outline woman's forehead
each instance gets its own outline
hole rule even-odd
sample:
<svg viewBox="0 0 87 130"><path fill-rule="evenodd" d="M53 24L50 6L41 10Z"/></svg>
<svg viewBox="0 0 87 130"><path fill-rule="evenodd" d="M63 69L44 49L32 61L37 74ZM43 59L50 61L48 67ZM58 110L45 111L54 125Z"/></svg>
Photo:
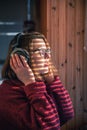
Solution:
<svg viewBox="0 0 87 130"><path fill-rule="evenodd" d="M33 39L31 44L30 47L30 48L34 49L41 48L46 48L46 45L43 39Z"/></svg>

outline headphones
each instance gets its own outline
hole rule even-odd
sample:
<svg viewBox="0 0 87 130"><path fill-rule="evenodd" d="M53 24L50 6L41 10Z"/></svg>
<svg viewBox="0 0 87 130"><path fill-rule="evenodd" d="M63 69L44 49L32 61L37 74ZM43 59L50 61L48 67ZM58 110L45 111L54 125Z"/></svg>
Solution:
<svg viewBox="0 0 87 130"><path fill-rule="evenodd" d="M27 64L28 62L30 66L30 60L29 53L27 52L28 51L19 47L19 43L20 37L26 35L23 33L19 33L17 37L17 42L13 45L12 46L13 52L12 50L11 55L16 53L16 55L17 53L20 58L20 55L24 56L27 62Z"/></svg>
<svg viewBox="0 0 87 130"><path fill-rule="evenodd" d="M36 32L32 32L30 33L19 33L17 37L17 42L13 45L12 46L13 51L12 51L11 55L15 53L19 55L20 57L20 55L24 56L29 65L30 65L31 61L30 63L30 57L28 52L26 52L28 51L19 47L19 41L21 36L23 36L27 35L29 39L33 39L38 38L45 39L44 35L40 33Z"/></svg>

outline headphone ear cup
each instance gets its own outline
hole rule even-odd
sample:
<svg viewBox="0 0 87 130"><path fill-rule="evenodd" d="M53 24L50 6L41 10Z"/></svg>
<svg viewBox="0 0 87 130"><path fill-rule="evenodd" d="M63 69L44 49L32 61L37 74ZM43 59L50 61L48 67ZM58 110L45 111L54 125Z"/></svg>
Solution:
<svg viewBox="0 0 87 130"><path fill-rule="evenodd" d="M17 53L19 57L21 55L24 56L28 64L31 65L29 53L24 49L19 48L15 48L12 52L11 55L16 53L16 55Z"/></svg>

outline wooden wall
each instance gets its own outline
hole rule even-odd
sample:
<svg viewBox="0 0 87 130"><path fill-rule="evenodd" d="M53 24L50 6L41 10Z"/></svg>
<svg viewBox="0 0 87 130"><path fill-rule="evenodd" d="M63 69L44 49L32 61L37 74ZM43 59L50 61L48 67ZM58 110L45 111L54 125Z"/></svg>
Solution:
<svg viewBox="0 0 87 130"><path fill-rule="evenodd" d="M42 31L46 36L49 42L53 52L53 58L57 68L59 70L59 74L64 85L68 90L72 99L74 107L75 112L75 116L74 119L73 119L61 128L61 130L87 130L85 127L83 129L84 124L87 124L87 104L86 106L87 98L87 77L87 52L84 52L84 43L85 23L85 3L86 5L85 0L40 0L40 10L41 14L40 19L41 26L40 24L41 29L41 33Z"/></svg>
<svg viewBox="0 0 87 130"><path fill-rule="evenodd" d="M84 120L86 123L87 125L87 0L85 0L85 27L84 40L84 48L85 46L84 50L85 48L84 55L84 64L83 62L84 66Z"/></svg>

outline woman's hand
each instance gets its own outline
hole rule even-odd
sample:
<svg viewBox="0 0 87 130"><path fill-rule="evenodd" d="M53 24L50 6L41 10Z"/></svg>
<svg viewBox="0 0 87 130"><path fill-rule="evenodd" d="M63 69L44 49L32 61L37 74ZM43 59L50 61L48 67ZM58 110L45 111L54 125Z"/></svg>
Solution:
<svg viewBox="0 0 87 130"><path fill-rule="evenodd" d="M54 76L52 71L50 71L46 74L42 75L46 83L50 84L51 83L54 81Z"/></svg>
<svg viewBox="0 0 87 130"><path fill-rule="evenodd" d="M27 62L23 56L20 56L20 59L19 56L17 54L13 54L11 57L10 61L10 65L12 69L15 73L18 79L24 83L25 85L35 82L35 78L33 73Z"/></svg>

